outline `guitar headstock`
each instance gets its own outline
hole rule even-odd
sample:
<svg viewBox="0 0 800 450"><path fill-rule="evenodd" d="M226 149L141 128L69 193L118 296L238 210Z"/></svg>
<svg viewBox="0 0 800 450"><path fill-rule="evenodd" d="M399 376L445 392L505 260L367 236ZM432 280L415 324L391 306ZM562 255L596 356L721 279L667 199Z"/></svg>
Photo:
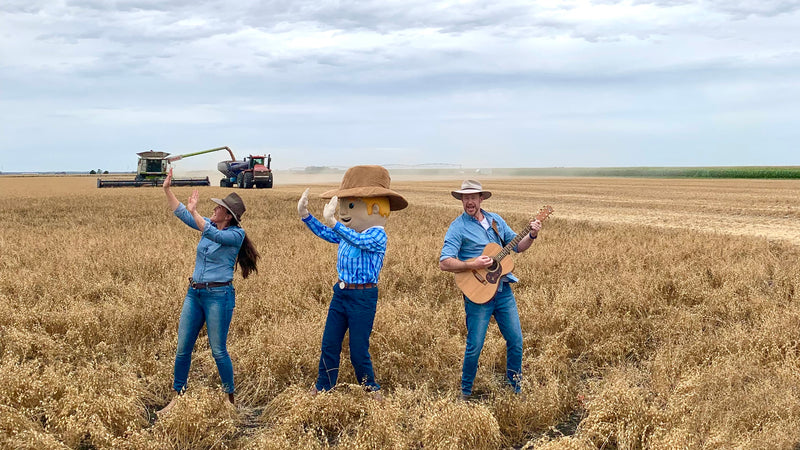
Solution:
<svg viewBox="0 0 800 450"><path fill-rule="evenodd" d="M535 216L535 220L540 220L538 221L542 222L554 212L554 209L549 205L544 205Z"/></svg>

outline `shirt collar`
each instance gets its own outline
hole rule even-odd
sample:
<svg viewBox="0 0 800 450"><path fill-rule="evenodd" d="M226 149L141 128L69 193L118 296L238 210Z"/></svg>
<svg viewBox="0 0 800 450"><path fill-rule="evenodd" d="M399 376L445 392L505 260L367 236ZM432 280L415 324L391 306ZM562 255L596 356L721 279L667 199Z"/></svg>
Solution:
<svg viewBox="0 0 800 450"><path fill-rule="evenodd" d="M486 211L481 208L480 211L483 216L488 219L490 224L494 221L493 217ZM480 223L480 221L475 218L476 217L471 216L464 211L462 214L466 220L471 220Z"/></svg>

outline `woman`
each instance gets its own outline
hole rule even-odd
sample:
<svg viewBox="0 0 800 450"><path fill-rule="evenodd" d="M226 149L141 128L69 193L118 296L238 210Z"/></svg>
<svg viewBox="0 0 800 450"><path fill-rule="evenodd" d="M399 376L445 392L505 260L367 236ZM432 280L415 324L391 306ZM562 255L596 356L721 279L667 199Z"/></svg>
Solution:
<svg viewBox="0 0 800 450"><path fill-rule="evenodd" d="M207 327L208 338L224 390L230 402L234 403L234 384L232 363L226 347L227 336L235 303L235 291L232 283L234 271L237 263L242 270L242 278L247 278L251 272L257 272L257 261L260 255L239 224L245 208L241 198L234 192L223 199L211 198L217 204L210 218L202 217L196 209L200 193L195 189L185 206L175 197L170 188L173 173L171 168L163 184L169 206L177 217L190 227L202 233L197 249L194 272L189 279L188 291L184 301L179 323L177 348L174 369L174 381L173 388L179 395L185 390L194 344L204 323ZM178 396L157 413L164 414L172 408Z"/></svg>

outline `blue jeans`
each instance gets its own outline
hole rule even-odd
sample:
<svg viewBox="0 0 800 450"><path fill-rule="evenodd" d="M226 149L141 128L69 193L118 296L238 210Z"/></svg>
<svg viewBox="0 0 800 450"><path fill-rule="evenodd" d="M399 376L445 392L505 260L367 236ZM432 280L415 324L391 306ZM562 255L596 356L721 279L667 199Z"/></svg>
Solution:
<svg viewBox="0 0 800 450"><path fill-rule="evenodd" d="M477 371L479 357L483 347L491 316L494 315L500 331L506 342L506 377L508 384L518 393L520 389L519 384L521 380L522 346L523 341L519 316L515 299L509 284L504 282L495 297L487 303L477 304L470 301L465 297L464 303L465 307L467 333L466 346L462 371L461 389L463 395L471 395L474 380Z"/></svg>
<svg viewBox="0 0 800 450"><path fill-rule="evenodd" d="M369 349L369 340L375 318L378 294L378 287L362 290L352 289L342 290L337 283L333 289L333 295L329 308L322 340L318 376L315 386L317 390L331 390L337 382L342 344L345 334L349 328L349 339L350 357L358 382L364 385L371 391L380 390L380 385L376 383Z"/></svg>
<svg viewBox="0 0 800 450"><path fill-rule="evenodd" d="M174 369L174 380L173 389L180 394L185 388L191 361L192 352L199 333L205 322L210 346L218 369L224 392L229 393L234 393L234 384L232 363L226 347L227 336L235 304L235 291L232 284L227 286L202 289L189 288L184 301L179 323L177 348Z"/></svg>

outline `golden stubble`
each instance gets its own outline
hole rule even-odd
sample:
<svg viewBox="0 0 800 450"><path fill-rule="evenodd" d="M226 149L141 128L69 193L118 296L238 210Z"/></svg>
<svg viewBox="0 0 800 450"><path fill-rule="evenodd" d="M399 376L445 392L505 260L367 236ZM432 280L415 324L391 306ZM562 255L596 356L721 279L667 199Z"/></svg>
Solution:
<svg viewBox="0 0 800 450"><path fill-rule="evenodd" d="M515 288L524 337L524 395L513 396L502 387L506 346L495 324L491 323L476 382L477 402L457 401L465 332L462 302L450 276L436 267L444 232L461 207L449 194L461 180L394 179L392 187L409 199L410 207L388 218L389 245L380 284L380 298L370 350L386 398L380 403L356 386L345 339L339 390L312 398L306 393L316 377L319 346L335 273L336 247L314 237L296 217L296 203L305 185L278 184L275 189L239 191L248 208L243 225L262 255L258 273L246 280L236 277L237 303L228 343L236 374L238 409L227 407L204 332L196 345L187 395L181 398L172 416L153 423L153 412L169 401L179 313L199 234L182 225L167 209L161 188L96 189L94 177L0 177L0 209L10 221L0 238L0 447L11 448L503 448L790 448L800 441L800 313L795 295L800 284L797 181L601 179L575 178L480 179L495 195L482 206L501 213L518 230L542 204L556 208L531 251L513 256L520 281ZM339 183L327 180L311 186L310 212L320 216L324 201L317 196ZM208 215L214 205L206 199L228 195L225 188L203 187L200 211ZM182 201L192 188L173 188Z"/></svg>

